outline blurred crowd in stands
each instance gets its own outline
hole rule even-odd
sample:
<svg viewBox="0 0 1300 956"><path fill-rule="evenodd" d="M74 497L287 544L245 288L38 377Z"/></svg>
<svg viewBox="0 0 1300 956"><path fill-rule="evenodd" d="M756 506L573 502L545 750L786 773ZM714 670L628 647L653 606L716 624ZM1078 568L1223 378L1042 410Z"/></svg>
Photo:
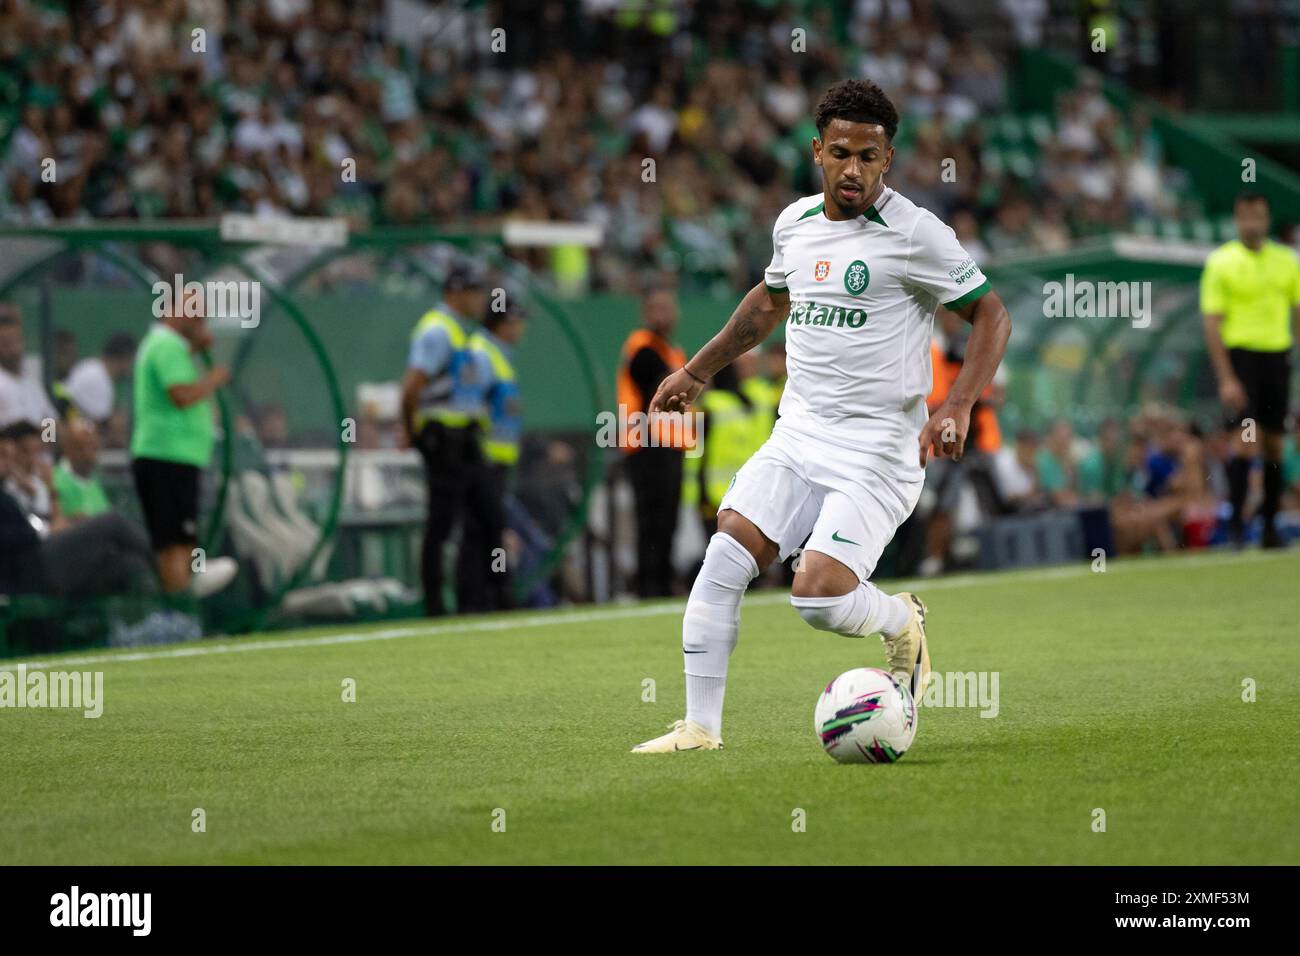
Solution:
<svg viewBox="0 0 1300 956"><path fill-rule="evenodd" d="M1000 516L1058 511L1104 511L1110 530L1106 553L1128 554L1229 543L1230 519L1228 465L1233 456L1231 434L1237 430L1225 422L1199 419L1179 407L1150 402L1129 419L1105 418L1090 437L1078 434L1070 421L1061 417L1042 429L1022 428L1005 437L998 426L998 410L1005 398L1001 371L974 408L967 453L960 462L935 461L926 469L926 488L916 513L924 543L913 548L917 572L928 577L961 562L957 538ZM938 407L961 364L965 330L952 314L941 310L931 356L935 375L929 406ZM1295 420L1284 444L1282 507L1286 538L1300 537L1300 420ZM1247 540L1259 538L1258 516L1263 496L1263 469L1257 461L1251 468L1245 511Z"/></svg>
<svg viewBox="0 0 1300 956"><path fill-rule="evenodd" d="M1009 112L1009 44L1038 44L1050 5L1040 0L1000 0L1007 38L998 48L940 16L939 5L899 0L816 2L541 0L536 3L437 4L331 0L111 0L56 5L0 0L0 223L33 225L90 220L212 217L227 211L345 217L352 227L424 225L443 230L490 228L509 218L600 223L605 237L599 248L515 252L563 289L638 292L646 275L676 274L683 290L700 279L730 291L754 285L771 255L770 223L793 198L821 189L808 153L815 99L834 78L871 77L888 91L904 118L889 184L945 219L978 262L1016 251L1061 252L1074 237L1181 215L1187 187L1142 111L1121 116L1102 95L1098 76L1086 72L1041 123ZM1120 551L1210 542L1224 493L1225 438L1166 408L1152 407L1129 422L1106 421L1094 438L1080 438L1067 421L991 439L954 472L934 469L921 560L927 573L950 561L953 540L991 515L1097 505L1108 508ZM124 445L124 415L96 411L131 364L131 341L110 342L101 357L79 358L73 341L56 342L54 381L69 394L46 396L16 314L0 325L0 421L5 483L30 514L80 491L94 473L95 447ZM63 484L35 434L55 403L82 405L89 424L70 437ZM1286 467L1287 508L1300 509L1300 435L1292 434ZM266 448L285 443L283 412L269 409L251 422ZM1001 397L996 383L986 401L994 411ZM768 414L767 398L743 404Z"/></svg>
<svg viewBox="0 0 1300 956"><path fill-rule="evenodd" d="M1082 544L1113 556L1231 544L1228 466L1235 427L1161 402L1148 402L1129 418L1105 418L1091 434L1081 435L1066 418L1004 434L999 418L1006 397L1004 368L974 406L963 459L932 459L926 469L922 498L884 558L887 574L932 576L950 570L1004 560L980 534L1012 517L1023 518L1020 561L1031 563L1077 557ZM623 466L636 499L637 533L636 592L645 598L684 592L698 563L673 543L683 533L677 507L703 530L684 529L701 547L716 529L718 508L732 474L761 446L771 432L785 382L785 348L773 340L737 359L711 379L696 404L695 455L684 458L679 446L647 448L624 444ZM656 378L634 388L638 364L656 345L644 337L650 332L665 352L673 346L676 311L671 295L663 307L650 307L665 292L648 293L643 303L644 326L629 337L620 374L630 394L621 400L634 410L645 410ZM934 385L927 401L931 410L940 406L961 367L970 328L951 312L939 310L931 352ZM1294 421L1285 442L1280 527L1284 540L1300 539L1300 421ZM1260 540L1264 472L1259 462L1252 464L1244 510L1246 542ZM1032 553L1043 538L1059 538L1065 526L1081 528L1082 540L1065 548L1057 558ZM767 569L764 582L773 585L789 574L789 563ZM660 375L677 361L666 355L654 373ZM1034 517L1056 518L1053 524L1034 527Z"/></svg>
<svg viewBox="0 0 1300 956"><path fill-rule="evenodd" d="M601 1L425 6L332 0L118 0L52 5L0 1L0 112L11 124L0 146L0 220L31 224L94 218L210 217L228 211L348 217L353 226L435 224L440 228L492 226L507 218L600 222L607 238L598 251L550 250L529 253L566 288L631 291L645 271L665 269L746 288L756 280L771 251L768 225L793 197L819 189L808 155L814 100L834 78L865 75L882 84L904 117L891 185L945 218L977 260L1009 250L1060 250L1072 235L1114 229L1139 216L1174 213L1179 173L1164 166L1159 142L1143 115L1118 116L1092 77L1061 100L1055 119L1029 143L1039 160L989 147L988 122L1006 110L1006 63L927 4L880 0L833 3L614 3ZM1018 2L999 8L1022 42L1032 42L1044 5ZM54 182L42 175L47 158L57 163Z"/></svg>

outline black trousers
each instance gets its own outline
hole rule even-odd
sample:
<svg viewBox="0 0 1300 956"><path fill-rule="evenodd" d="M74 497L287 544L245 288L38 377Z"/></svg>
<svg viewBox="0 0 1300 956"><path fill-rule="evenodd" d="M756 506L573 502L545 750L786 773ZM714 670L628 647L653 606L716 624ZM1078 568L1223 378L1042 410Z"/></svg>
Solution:
<svg viewBox="0 0 1300 956"><path fill-rule="evenodd" d="M671 558L681 493L683 466L683 451L665 447L645 447L628 455L625 461L634 493L637 522L637 592L642 598L672 595L673 573Z"/></svg>
<svg viewBox="0 0 1300 956"><path fill-rule="evenodd" d="M458 609L461 613L503 610L511 607L509 570L504 549L503 536L506 524L504 503L508 470L505 465L489 462L482 469L480 480L471 484L467 497L458 564Z"/></svg>
<svg viewBox="0 0 1300 956"><path fill-rule="evenodd" d="M79 522L52 534L44 541L41 553L49 593L57 597L76 599L123 594L157 594L159 589L154 554L144 531L117 513L107 512Z"/></svg>
<svg viewBox="0 0 1300 956"><path fill-rule="evenodd" d="M443 554L446 541L450 538L458 523L462 522L462 542L466 527L471 527L476 540L472 548L461 547L457 562L457 611L483 610L488 601L488 576L493 574L491 549L499 545L500 530L504 525L499 497L492 494L487 465L482 455L477 427L454 428L432 421L421 430L416 442L426 469L427 513L421 560L421 571L427 616L440 616L447 613L443 596Z"/></svg>

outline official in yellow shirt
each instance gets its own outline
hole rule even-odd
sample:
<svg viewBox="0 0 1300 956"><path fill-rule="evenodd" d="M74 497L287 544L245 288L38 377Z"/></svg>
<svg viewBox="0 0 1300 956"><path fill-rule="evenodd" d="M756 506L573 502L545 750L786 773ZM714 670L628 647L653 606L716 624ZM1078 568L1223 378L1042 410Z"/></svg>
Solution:
<svg viewBox="0 0 1300 956"><path fill-rule="evenodd" d="M1282 543L1274 525L1282 492L1282 465L1291 373L1290 352L1300 332L1300 260L1292 249L1269 239L1270 214L1267 198L1254 192L1239 195L1233 211L1239 239L1224 244L1208 257L1201 280L1200 302L1207 348L1216 374L1221 400L1229 413L1233 456L1227 465L1232 513L1229 536L1240 545L1244 534L1244 509L1250 469L1258 450L1263 449L1264 501L1261 510L1263 547L1280 547Z"/></svg>

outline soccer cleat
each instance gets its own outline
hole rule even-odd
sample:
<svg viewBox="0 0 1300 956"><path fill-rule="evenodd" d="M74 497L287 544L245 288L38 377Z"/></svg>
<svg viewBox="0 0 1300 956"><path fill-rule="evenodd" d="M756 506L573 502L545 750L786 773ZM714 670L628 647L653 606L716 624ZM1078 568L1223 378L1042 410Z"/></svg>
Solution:
<svg viewBox="0 0 1300 956"><path fill-rule="evenodd" d="M917 596L909 592L901 592L895 596L901 598L909 604L911 614L907 626L893 638L881 634L881 640L885 647L891 674L901 683L909 688L914 699L918 699L925 689L931 670L925 628L926 606Z"/></svg>
<svg viewBox="0 0 1300 956"><path fill-rule="evenodd" d="M710 734L696 722L680 719L670 726L670 732L664 735L642 743L632 748L631 753L664 753L697 750L719 750L724 748L721 738Z"/></svg>

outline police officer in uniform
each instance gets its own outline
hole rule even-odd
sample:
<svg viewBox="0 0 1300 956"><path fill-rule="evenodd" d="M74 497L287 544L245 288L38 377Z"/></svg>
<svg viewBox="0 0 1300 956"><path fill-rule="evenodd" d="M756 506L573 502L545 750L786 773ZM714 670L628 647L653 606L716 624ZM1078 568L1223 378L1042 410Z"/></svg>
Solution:
<svg viewBox="0 0 1300 956"><path fill-rule="evenodd" d="M420 318L413 331L401 392L402 412L410 444L420 452L425 465L428 500L421 566L426 612L430 617L446 614L443 596L443 552L446 541L474 498L470 493L484 481L485 465L481 443L487 419L486 396L491 379L481 359L472 351L470 339L486 312L487 292L482 272L472 265L456 265L444 282L442 301ZM465 603L464 581L467 576L464 569L459 574L458 605Z"/></svg>
<svg viewBox="0 0 1300 956"><path fill-rule="evenodd" d="M461 592L465 595L464 610L475 611L503 610L511 606L509 570L503 550L503 536L506 526L506 500L511 474L518 461L522 428L522 410L518 383L511 352L524 333L526 316L522 308L513 304L506 312L488 312L482 327L470 335L470 348L490 378L486 398L489 419L481 444L485 462L483 480L471 489L463 534L460 567Z"/></svg>

